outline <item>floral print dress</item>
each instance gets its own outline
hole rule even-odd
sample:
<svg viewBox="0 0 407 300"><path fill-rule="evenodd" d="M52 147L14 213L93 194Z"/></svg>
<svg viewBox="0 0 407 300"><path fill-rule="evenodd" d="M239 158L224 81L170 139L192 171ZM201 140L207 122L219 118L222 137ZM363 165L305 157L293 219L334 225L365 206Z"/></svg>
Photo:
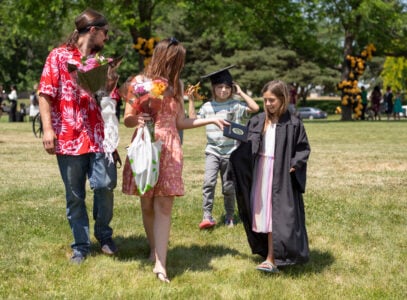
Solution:
<svg viewBox="0 0 407 300"><path fill-rule="evenodd" d="M176 125L176 121L177 115L181 108L179 104L174 97L164 96L161 110L157 115L155 121L155 140L160 140L163 142L161 151L159 177L157 183L154 188L144 194L143 197L168 196L184 196L184 186L182 178L183 158L183 154L179 134ZM122 189L123 193L131 195L138 195L128 156L124 165L123 176L123 184ZM132 140L136 137L137 129L133 135Z"/></svg>

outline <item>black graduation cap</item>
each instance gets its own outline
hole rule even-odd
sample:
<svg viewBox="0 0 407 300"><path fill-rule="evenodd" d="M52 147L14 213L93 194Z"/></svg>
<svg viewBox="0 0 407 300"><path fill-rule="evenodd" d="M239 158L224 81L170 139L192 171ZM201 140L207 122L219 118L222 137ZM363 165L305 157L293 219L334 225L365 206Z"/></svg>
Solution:
<svg viewBox="0 0 407 300"><path fill-rule="evenodd" d="M231 65L229 66L224 68L206 75L205 75L200 78L204 79L209 77L213 85L218 84L223 84L221 83L227 84L230 86L234 85L233 84L233 80L231 75L229 71L231 68L235 67L235 65Z"/></svg>

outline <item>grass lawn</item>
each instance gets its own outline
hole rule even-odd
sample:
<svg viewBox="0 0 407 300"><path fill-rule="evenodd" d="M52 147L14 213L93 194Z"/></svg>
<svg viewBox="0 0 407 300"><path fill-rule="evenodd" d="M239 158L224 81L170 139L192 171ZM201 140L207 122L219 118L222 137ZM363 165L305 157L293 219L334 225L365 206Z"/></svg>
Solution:
<svg viewBox="0 0 407 300"><path fill-rule="evenodd" d="M308 171L307 189L304 197L311 255L309 263L284 269L278 276L269 276L254 270L261 258L250 253L242 223L231 229L219 224L213 231L199 231L198 226L201 219L201 187L203 178L205 137L204 128L184 131L184 178L187 194L175 201L168 257L168 274L172 281L168 286L159 282L152 272L152 264L147 260L148 248L142 224L139 199L121 194L121 168L115 199L115 214L112 223L115 239L121 252L114 258L102 255L93 236L92 255L80 266L69 264L71 235L65 215L64 191L55 158L45 153L40 139L36 139L31 131L31 123L7 123L4 115L0 120L0 241L0 299L405 299L407 295L407 187L407 120L372 122L341 122L330 116L328 120L304 121L312 149ZM132 130L121 125L120 153L124 160ZM220 222L223 214L223 201L218 187L216 194L214 215ZM88 208L90 213L92 192L88 190Z"/></svg>

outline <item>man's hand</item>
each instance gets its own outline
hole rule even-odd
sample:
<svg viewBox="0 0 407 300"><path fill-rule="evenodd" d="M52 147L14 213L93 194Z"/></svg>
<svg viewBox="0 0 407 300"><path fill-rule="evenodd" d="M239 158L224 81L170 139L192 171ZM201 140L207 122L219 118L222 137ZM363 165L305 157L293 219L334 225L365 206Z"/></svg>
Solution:
<svg viewBox="0 0 407 300"><path fill-rule="evenodd" d="M45 130L43 136L43 144L44 148L48 154L52 155L55 154L56 146L56 136L53 130Z"/></svg>

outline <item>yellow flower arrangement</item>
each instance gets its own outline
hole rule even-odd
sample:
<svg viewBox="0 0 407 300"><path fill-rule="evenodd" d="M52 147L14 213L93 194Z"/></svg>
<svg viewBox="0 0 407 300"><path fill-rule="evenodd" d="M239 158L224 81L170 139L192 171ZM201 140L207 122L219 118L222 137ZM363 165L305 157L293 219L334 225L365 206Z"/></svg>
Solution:
<svg viewBox="0 0 407 300"><path fill-rule="evenodd" d="M358 86L358 77L364 73L366 61L371 60L373 54L376 50L376 47L372 44L368 44L361 52L359 56L354 56L349 54L345 56L349 69L349 73L347 74L347 78L338 83L337 86L338 90L342 91L341 104L343 106L349 106L355 113L356 118L360 118L362 109L361 98L361 91Z"/></svg>
<svg viewBox="0 0 407 300"><path fill-rule="evenodd" d="M154 49L159 40L157 37L154 37L147 39L140 37L137 38L137 43L133 45L133 47L138 53L140 55L144 57L144 61L143 62L145 67L150 63L152 55L153 55Z"/></svg>
<svg viewBox="0 0 407 300"><path fill-rule="evenodd" d="M167 82L161 81L153 81L152 84L151 91L150 89L150 94L154 97L158 98L162 100L163 98L164 91L165 91L168 85Z"/></svg>

